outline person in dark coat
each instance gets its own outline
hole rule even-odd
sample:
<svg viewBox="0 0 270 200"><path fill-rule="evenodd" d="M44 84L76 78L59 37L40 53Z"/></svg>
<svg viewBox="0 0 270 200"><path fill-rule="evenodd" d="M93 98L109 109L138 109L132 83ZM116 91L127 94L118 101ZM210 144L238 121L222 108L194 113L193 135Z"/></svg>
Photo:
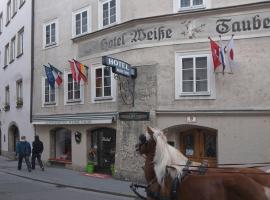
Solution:
<svg viewBox="0 0 270 200"><path fill-rule="evenodd" d="M32 168L34 171L35 167L35 160L37 159L41 169L42 169L43 172L44 170L44 166L41 160L41 156L44 148L43 145L44 144L40 141L39 136L35 136L35 139L32 144Z"/></svg>
<svg viewBox="0 0 270 200"><path fill-rule="evenodd" d="M16 153L18 156L18 170L21 170L22 165L22 161L24 158L29 172L31 172L31 165L29 161L29 158L31 154L31 147L29 142L25 140L27 139L26 138L25 136L21 136L21 141L19 141L16 145Z"/></svg>

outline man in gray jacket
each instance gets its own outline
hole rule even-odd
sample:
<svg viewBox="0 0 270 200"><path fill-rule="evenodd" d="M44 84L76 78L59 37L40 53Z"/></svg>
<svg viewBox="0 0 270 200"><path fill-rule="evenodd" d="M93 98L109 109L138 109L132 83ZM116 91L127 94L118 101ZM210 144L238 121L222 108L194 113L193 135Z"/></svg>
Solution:
<svg viewBox="0 0 270 200"><path fill-rule="evenodd" d="M29 161L29 158L31 154L31 147L29 142L25 140L27 139L26 138L25 136L21 136L21 141L19 141L16 145L16 153L18 156L18 170L21 170L22 165L22 161L24 158L29 172L31 172L31 165Z"/></svg>

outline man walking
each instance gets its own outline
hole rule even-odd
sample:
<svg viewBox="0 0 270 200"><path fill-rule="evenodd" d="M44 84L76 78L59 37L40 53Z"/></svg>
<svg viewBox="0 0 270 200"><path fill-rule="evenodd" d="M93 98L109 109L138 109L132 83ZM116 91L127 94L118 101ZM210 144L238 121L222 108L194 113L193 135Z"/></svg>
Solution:
<svg viewBox="0 0 270 200"><path fill-rule="evenodd" d="M21 141L19 141L16 145L16 152L18 156L18 170L21 170L22 165L22 161L24 158L29 172L31 172L31 165L29 161L29 157L31 153L31 147L29 142L25 140L27 139L26 138L25 136L21 136Z"/></svg>
<svg viewBox="0 0 270 200"><path fill-rule="evenodd" d="M35 139L32 144L32 168L34 171L35 167L35 161L37 157L37 159L39 164L42 170L43 171L44 171L44 167L42 162L41 159L41 155L43 151L43 143L39 140L39 136L35 136Z"/></svg>

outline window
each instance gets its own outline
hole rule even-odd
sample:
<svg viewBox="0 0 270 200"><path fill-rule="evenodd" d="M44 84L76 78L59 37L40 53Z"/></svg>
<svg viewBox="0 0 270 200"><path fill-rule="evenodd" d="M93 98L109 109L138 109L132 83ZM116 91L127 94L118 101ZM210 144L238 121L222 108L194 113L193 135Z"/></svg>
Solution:
<svg viewBox="0 0 270 200"><path fill-rule="evenodd" d="M44 98L45 96L44 100L44 104L55 104L56 98L55 99L56 95L56 91L55 88L53 88L50 86L47 78L45 78L45 87L44 92L45 90Z"/></svg>
<svg viewBox="0 0 270 200"><path fill-rule="evenodd" d="M51 21L43 25L43 46L44 48L52 46L57 44L58 42L58 20L54 20L52 21Z"/></svg>
<svg viewBox="0 0 270 200"><path fill-rule="evenodd" d="M18 32L17 47L17 58L21 56L23 53L23 42L24 28L23 28Z"/></svg>
<svg viewBox="0 0 270 200"><path fill-rule="evenodd" d="M201 8L205 7L204 0L178 0L180 1L179 4L179 8L180 10L185 9L192 9Z"/></svg>
<svg viewBox="0 0 270 200"><path fill-rule="evenodd" d="M16 37L13 37L11 41L10 56L10 62L13 62L15 58L15 45Z"/></svg>
<svg viewBox="0 0 270 200"><path fill-rule="evenodd" d="M3 31L3 13L0 13L0 35Z"/></svg>
<svg viewBox="0 0 270 200"><path fill-rule="evenodd" d="M10 23L11 17L11 1L8 1L7 6L7 10L6 14L7 12L6 19L6 25L8 25L9 21Z"/></svg>
<svg viewBox="0 0 270 200"><path fill-rule="evenodd" d="M186 55L176 54L176 71L175 76L176 84L176 99L187 96L207 96L211 97L214 93L214 83L212 69L210 66L210 54L204 54Z"/></svg>
<svg viewBox="0 0 270 200"><path fill-rule="evenodd" d="M12 0L12 16L14 16L17 12L17 0Z"/></svg>
<svg viewBox="0 0 270 200"><path fill-rule="evenodd" d="M100 3L99 7L100 11L100 28L115 24L116 23L118 23L120 18L120 0L101 0L99 1Z"/></svg>
<svg viewBox="0 0 270 200"><path fill-rule="evenodd" d="M112 86L111 79L111 71L110 67L103 67L95 69L95 97L97 98L110 97L112 96L111 91L111 84Z"/></svg>
<svg viewBox="0 0 270 200"><path fill-rule="evenodd" d="M16 84L16 104L17 106L15 107L19 108L17 107L22 107L23 103L23 84L22 79L21 79L17 81Z"/></svg>
<svg viewBox="0 0 270 200"><path fill-rule="evenodd" d="M73 101L80 100L81 98L80 85L76 82L73 80L72 75L73 74L68 74L68 101Z"/></svg>
<svg viewBox="0 0 270 200"><path fill-rule="evenodd" d="M24 5L25 1L26 0L19 0L20 2L19 8L20 8Z"/></svg>
<svg viewBox="0 0 270 200"><path fill-rule="evenodd" d="M10 95L9 86L6 86L5 89L5 102L4 109L5 111L9 111L10 109Z"/></svg>
<svg viewBox="0 0 270 200"><path fill-rule="evenodd" d="M73 12L73 37L88 33L89 31L90 33L90 7L86 8L84 8L76 12Z"/></svg>
<svg viewBox="0 0 270 200"><path fill-rule="evenodd" d="M4 61L4 66L7 66L8 65L9 57L9 43L5 46L5 50Z"/></svg>

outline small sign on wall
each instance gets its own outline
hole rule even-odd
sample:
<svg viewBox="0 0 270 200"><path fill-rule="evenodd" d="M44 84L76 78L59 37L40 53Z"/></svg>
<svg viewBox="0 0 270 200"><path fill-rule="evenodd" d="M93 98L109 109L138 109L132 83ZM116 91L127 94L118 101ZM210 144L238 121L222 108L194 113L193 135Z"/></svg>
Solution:
<svg viewBox="0 0 270 200"><path fill-rule="evenodd" d="M187 122L190 123L196 123L197 121L196 116L187 116Z"/></svg>

